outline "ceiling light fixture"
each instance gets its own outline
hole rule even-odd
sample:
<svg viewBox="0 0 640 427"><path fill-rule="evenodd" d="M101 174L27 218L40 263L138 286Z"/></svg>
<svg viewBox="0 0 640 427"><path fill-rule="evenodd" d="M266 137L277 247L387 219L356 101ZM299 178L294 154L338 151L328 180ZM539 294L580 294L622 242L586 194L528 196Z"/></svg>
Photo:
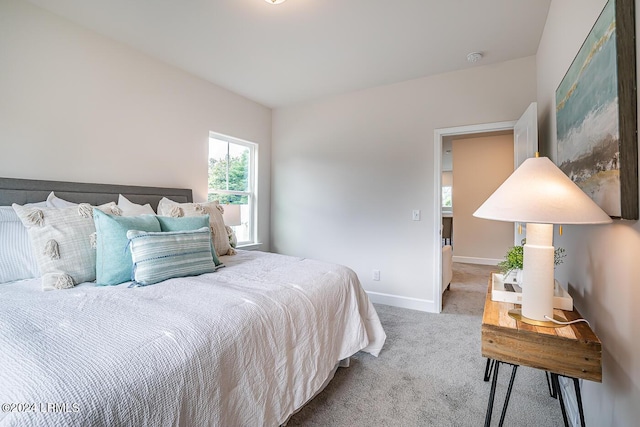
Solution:
<svg viewBox="0 0 640 427"><path fill-rule="evenodd" d="M284 2L286 0L265 0L267 3L272 4L279 4Z"/></svg>
<svg viewBox="0 0 640 427"><path fill-rule="evenodd" d="M472 52L467 55L467 61L471 63L474 63L479 61L483 58L483 54L480 52Z"/></svg>

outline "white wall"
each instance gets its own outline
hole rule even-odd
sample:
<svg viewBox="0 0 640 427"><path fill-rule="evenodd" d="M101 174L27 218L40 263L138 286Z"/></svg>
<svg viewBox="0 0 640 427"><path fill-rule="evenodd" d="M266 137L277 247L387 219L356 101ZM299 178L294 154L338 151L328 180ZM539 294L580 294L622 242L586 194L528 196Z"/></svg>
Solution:
<svg viewBox="0 0 640 427"><path fill-rule="evenodd" d="M260 199L259 238L267 248L269 237L271 110L267 108L142 54L124 45L106 38L23 1L3 0L0 4L0 176L5 177L193 188L195 200L206 200L208 134L210 130L254 142L259 144L259 175Z"/></svg>
<svg viewBox="0 0 640 427"><path fill-rule="evenodd" d="M433 255L434 223L434 158L434 129L517 119L535 97L535 57L424 78L337 96L314 103L275 110L273 115L272 178L272 249L278 252L337 262L353 268L374 300L434 311ZM410 219L413 208L422 210L422 220L416 223ZM381 281L371 281L372 269L381 270Z"/></svg>
<svg viewBox="0 0 640 427"><path fill-rule="evenodd" d="M555 244L568 250L566 262L558 268L557 275L564 283L568 282L575 306L590 322L603 345L603 384L584 381L582 387L587 426L636 426L640 417L640 344L638 329L640 322L640 282L640 224L636 221L617 221L608 226L566 226L564 235L556 238ZM553 0L537 55L537 81L542 153L555 159L556 151L555 90L607 0ZM640 34L640 4L636 0L636 34ZM640 58L640 51L635 54Z"/></svg>

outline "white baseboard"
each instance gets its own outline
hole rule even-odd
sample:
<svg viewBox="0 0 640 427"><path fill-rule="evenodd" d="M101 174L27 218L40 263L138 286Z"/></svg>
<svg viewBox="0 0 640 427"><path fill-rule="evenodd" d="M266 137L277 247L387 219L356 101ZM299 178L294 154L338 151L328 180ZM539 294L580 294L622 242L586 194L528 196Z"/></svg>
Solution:
<svg viewBox="0 0 640 427"><path fill-rule="evenodd" d="M453 262L465 263L469 264L490 265L494 266L503 260L499 259L479 258L473 257L455 256L454 254L453 258Z"/></svg>
<svg viewBox="0 0 640 427"><path fill-rule="evenodd" d="M374 303L383 304L403 308L411 309L425 312L436 313L438 312L433 301L395 295L367 291L370 300Z"/></svg>

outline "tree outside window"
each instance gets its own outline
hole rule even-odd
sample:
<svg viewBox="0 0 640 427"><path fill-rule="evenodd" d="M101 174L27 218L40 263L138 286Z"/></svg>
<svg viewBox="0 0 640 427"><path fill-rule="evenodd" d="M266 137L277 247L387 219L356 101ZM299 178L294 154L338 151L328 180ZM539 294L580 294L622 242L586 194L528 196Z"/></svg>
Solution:
<svg viewBox="0 0 640 427"><path fill-rule="evenodd" d="M254 202L255 198L253 181L255 166L255 145L247 142L237 140L212 133L209 140L209 156L208 201L217 201L222 205L240 205L240 224L227 224L234 230L239 244L244 243L254 243L254 227ZM228 212L233 208L227 207Z"/></svg>
<svg viewBox="0 0 640 427"><path fill-rule="evenodd" d="M443 186L442 189L442 208L449 208L444 210L452 210L452 187L450 186Z"/></svg>

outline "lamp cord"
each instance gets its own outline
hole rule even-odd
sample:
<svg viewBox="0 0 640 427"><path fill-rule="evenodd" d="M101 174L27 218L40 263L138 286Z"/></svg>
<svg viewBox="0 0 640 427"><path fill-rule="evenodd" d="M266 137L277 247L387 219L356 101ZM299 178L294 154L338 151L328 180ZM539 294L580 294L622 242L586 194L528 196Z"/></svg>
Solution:
<svg viewBox="0 0 640 427"><path fill-rule="evenodd" d="M585 319L584 318L578 319L572 321L564 322L556 320L546 315L543 317L548 320L554 323L564 325L569 325L581 322L585 322L586 324L590 326L589 322Z"/></svg>

